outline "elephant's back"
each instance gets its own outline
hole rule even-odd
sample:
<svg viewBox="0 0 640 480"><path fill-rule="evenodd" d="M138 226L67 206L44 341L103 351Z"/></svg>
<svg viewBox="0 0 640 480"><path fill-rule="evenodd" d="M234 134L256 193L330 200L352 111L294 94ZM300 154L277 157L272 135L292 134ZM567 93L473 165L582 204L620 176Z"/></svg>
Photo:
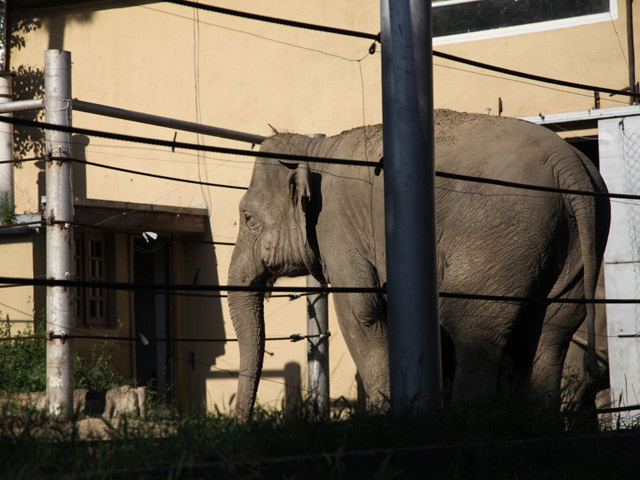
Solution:
<svg viewBox="0 0 640 480"><path fill-rule="evenodd" d="M382 133L382 125L379 124L375 125L364 126L345 131L337 135L329 137L316 139L310 143L308 152L310 156L375 162L379 161L383 154ZM362 167L344 166L350 170L361 170L365 173L369 167Z"/></svg>
<svg viewBox="0 0 640 480"><path fill-rule="evenodd" d="M557 135L545 128L518 119L444 110L436 110L434 114L436 162L436 169L445 172L499 179L508 181L523 182L529 181L534 183L551 186L555 183L552 170L547 164L552 156L576 156L572 147Z"/></svg>

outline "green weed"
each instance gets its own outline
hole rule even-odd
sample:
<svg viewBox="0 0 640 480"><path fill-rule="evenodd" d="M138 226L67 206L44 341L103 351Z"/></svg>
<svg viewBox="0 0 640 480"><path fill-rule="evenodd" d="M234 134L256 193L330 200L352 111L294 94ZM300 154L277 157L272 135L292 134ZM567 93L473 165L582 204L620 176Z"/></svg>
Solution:
<svg viewBox="0 0 640 480"><path fill-rule="evenodd" d="M443 409L437 412L368 412L354 409L340 418L321 419L307 408L291 411L258 409L251 421L243 425L232 417L218 414L198 415L169 411L165 418L140 422L128 420L115 425L109 441L83 441L76 428L55 423L32 412L22 416L0 412L0 471L11 478L51 477L96 478L376 478L380 479L417 478L531 479L536 478L612 478L610 465L615 464L617 473L631 475L638 466L633 453L640 445L640 435L635 433L586 435L568 431L562 415L523 404L506 407L502 404Z"/></svg>
<svg viewBox="0 0 640 480"><path fill-rule="evenodd" d="M0 224L5 225L11 225L17 223L17 218L15 212L15 205L11 202L10 195L9 191L3 191L1 195L0 202Z"/></svg>
<svg viewBox="0 0 640 480"><path fill-rule="evenodd" d="M19 393L44 391L46 387L46 341L42 338L0 341L0 393ZM114 369L111 356L107 347L95 345L88 358L83 358L76 351L74 357L74 387L92 390L105 390L123 384L124 380L120 374ZM35 332L29 327L20 332L19 336L44 335L44 326L36 326ZM11 337L10 321L0 324L0 338Z"/></svg>

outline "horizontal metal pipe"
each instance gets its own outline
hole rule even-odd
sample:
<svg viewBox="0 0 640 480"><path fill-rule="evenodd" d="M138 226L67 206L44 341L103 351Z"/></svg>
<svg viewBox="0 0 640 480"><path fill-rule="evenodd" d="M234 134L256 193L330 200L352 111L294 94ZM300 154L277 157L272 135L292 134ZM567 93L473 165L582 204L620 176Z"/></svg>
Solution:
<svg viewBox="0 0 640 480"><path fill-rule="evenodd" d="M143 123L213 136L255 144L260 144L266 139L263 136L216 127L204 125L193 122L185 121L118 108L93 103L74 99L73 102L73 109L78 111Z"/></svg>
<svg viewBox="0 0 640 480"><path fill-rule="evenodd" d="M73 99L73 110L143 123L213 136L255 144L260 144L265 140L263 136L216 127L149 114L114 107ZM0 105L0 114L20 111L33 110L44 108L44 99L33 99L8 102Z"/></svg>
<svg viewBox="0 0 640 480"><path fill-rule="evenodd" d="M40 109L44 108L44 99L40 98L40 99L25 100L15 101L4 103L0 105L0 113L10 113L20 111Z"/></svg>

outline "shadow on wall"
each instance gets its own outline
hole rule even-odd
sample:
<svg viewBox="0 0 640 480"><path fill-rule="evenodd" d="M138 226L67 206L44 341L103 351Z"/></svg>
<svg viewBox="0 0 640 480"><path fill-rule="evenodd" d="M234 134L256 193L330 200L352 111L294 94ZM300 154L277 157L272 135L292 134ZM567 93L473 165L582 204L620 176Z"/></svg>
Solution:
<svg viewBox="0 0 640 480"><path fill-rule="evenodd" d="M288 362L285 366L284 370L285 392L285 400L284 409L289 410L301 405L303 397L302 392L301 365L296 362Z"/></svg>
<svg viewBox="0 0 640 480"><path fill-rule="evenodd" d="M72 165L72 172L73 190L74 198L87 198L87 185L86 164L75 162ZM73 158L83 161L87 161L86 149L90 142L90 138L84 135L72 135L72 152Z"/></svg>
<svg viewBox="0 0 640 480"><path fill-rule="evenodd" d="M192 338L224 339L226 335L224 325L223 312L226 307L226 300L220 292L203 292L194 296L185 297L185 320L186 324L185 333L187 337ZM192 408L206 410L206 383L211 374L211 367L216 364L216 358L224 354L228 344L221 341L213 342L192 342L186 345L185 353L188 357L188 394ZM216 248L233 248L228 246L214 246L212 233L208 225L206 234L202 238L202 243L185 241L185 283L196 285L215 285L220 284L217 269L217 261ZM178 359L181 363L186 359Z"/></svg>
<svg viewBox="0 0 640 480"><path fill-rule="evenodd" d="M11 52L27 47L26 37L32 32L44 27L49 33L48 49L64 49L65 28L69 21L84 23L92 20L93 12L83 9L63 15L47 16L48 9L33 9L10 11L8 67L12 74L12 91L14 100L27 100L44 97L44 69L26 65L21 65L14 67L10 65ZM44 133L38 129L15 126L14 131L14 147L15 159L25 159L31 157L43 157L45 152ZM13 114L18 118L33 120L44 121L44 110L31 110ZM44 52L42 52L42 62L44 62ZM39 18L33 17L37 14Z"/></svg>
<svg viewBox="0 0 640 480"><path fill-rule="evenodd" d="M93 12L87 9L82 8L77 11L73 11L66 15L57 15L46 18L45 23L45 27L49 33L49 38L48 49L54 49L63 50L65 46L64 44L66 27L69 22L84 23L91 22L93 14Z"/></svg>
<svg viewBox="0 0 640 480"><path fill-rule="evenodd" d="M266 379L284 385L285 396L283 400L283 410L288 411L293 410L301 405L303 400L305 390L302 384L302 370L299 362L288 362L282 370L264 369L261 375L261 379ZM217 370L215 371L209 371L207 375L208 379L216 380L223 379L238 378L238 371ZM229 400L227 407L231 412L235 407L235 392Z"/></svg>
<svg viewBox="0 0 640 480"><path fill-rule="evenodd" d="M25 65L21 65L16 68L8 64L7 68L12 72L12 91L14 100L28 100L36 98L42 98L44 94L44 69ZM20 159L28 158L32 156L42 157L44 153L44 133L38 129L15 126L14 131L14 152L15 158ZM10 64L11 52L27 47L25 38L29 33L42 28L42 22L37 18L28 17L12 19L8 28L8 61ZM13 114L18 118L30 120L44 120L44 112L40 110L32 110ZM44 53L41 61L44 61Z"/></svg>
<svg viewBox="0 0 640 480"><path fill-rule="evenodd" d="M21 65L15 70L12 69L12 79L13 99L17 101L22 100L30 100L36 98L42 98L44 95L44 69ZM32 157L42 158L45 152L44 132L39 129L19 126L14 126L14 154L16 159L26 159ZM15 117L32 121L44 121L44 110L30 110L14 113Z"/></svg>
<svg viewBox="0 0 640 480"><path fill-rule="evenodd" d="M74 199L87 199L87 187L86 164L75 162L71 164L72 172L72 186ZM86 148L90 142L89 137L82 135L73 135L71 140L72 144L72 158L83 161L87 161L86 152ZM34 163L39 170L37 176L38 200L46 196L46 163L43 159ZM44 149L44 135L41 141Z"/></svg>

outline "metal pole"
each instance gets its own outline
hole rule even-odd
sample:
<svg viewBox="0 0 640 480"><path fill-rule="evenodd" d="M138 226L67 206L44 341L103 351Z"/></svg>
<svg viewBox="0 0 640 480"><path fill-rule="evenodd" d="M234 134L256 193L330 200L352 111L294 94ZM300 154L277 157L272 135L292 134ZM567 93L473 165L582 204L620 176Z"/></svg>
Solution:
<svg viewBox="0 0 640 480"><path fill-rule="evenodd" d="M143 123L213 136L255 144L260 144L264 141L266 137L249 133L236 131L218 127L203 125L198 123L180 120L113 107L88 102L75 99L73 102L73 109L78 111Z"/></svg>
<svg viewBox="0 0 640 480"><path fill-rule="evenodd" d="M0 202L8 202L8 206L13 209L14 203L14 166L11 162L13 159L13 126L9 123L2 123L0 126L0 162L9 162L7 163L0 163ZM9 72L3 71L0 74L0 106L10 103L12 99L11 80L11 76ZM11 116L9 113L4 116Z"/></svg>
<svg viewBox="0 0 640 480"><path fill-rule="evenodd" d="M328 320L327 293L307 295L307 332L309 336L326 334L321 337L309 338L307 345L308 388L310 404L317 408L318 412L325 418L329 418L329 365L328 332ZM326 285L319 282L310 274L307 278L307 287L326 287Z"/></svg>
<svg viewBox="0 0 640 480"><path fill-rule="evenodd" d="M636 92L635 60L634 32L633 27L633 5L632 7L633 0L626 0L626 15L627 31L628 53L629 87L631 92ZM638 97L629 97L630 104L638 103Z"/></svg>
<svg viewBox="0 0 640 480"><path fill-rule="evenodd" d="M384 167L389 343L391 403L393 408L402 408L411 404L420 410L440 406L441 370L438 304L436 238L435 231L434 154L431 26L431 3L420 0L381 0L381 19Z"/></svg>
<svg viewBox="0 0 640 480"><path fill-rule="evenodd" d="M53 131L46 131L46 148L48 156L46 164L46 210L44 214L47 221L46 234L46 273L48 279L70 279L72 275L73 232L70 224L57 223L51 224L51 220L72 222L73 212L70 162L64 159L72 157L70 137L68 133ZM70 416L73 408L73 355L72 342L68 339L58 337L47 340L47 396L50 414L61 417ZM46 122L70 127L72 114L71 93L71 56L69 52L57 50L47 50L45 54L45 114ZM47 287L47 333L57 335L70 334L73 326L72 289L61 287Z"/></svg>

